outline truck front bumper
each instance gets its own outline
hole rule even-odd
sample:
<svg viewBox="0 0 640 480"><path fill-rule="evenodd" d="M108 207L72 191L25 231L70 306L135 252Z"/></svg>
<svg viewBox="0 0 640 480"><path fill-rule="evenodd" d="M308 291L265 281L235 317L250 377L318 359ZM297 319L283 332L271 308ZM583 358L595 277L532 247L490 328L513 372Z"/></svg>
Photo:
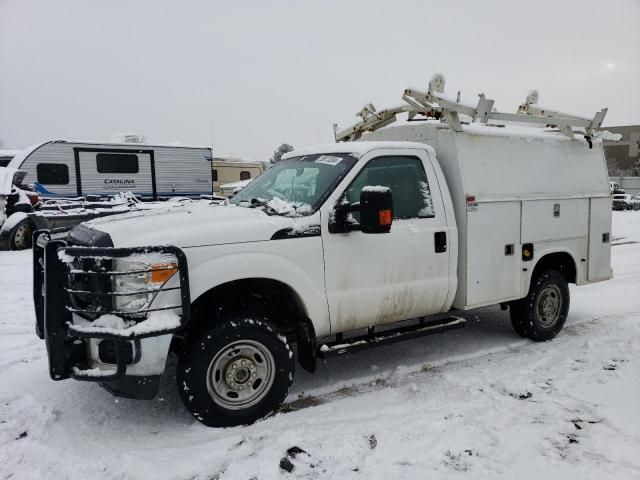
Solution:
<svg viewBox="0 0 640 480"><path fill-rule="evenodd" d="M175 246L159 246L132 248L83 247L69 246L66 241L51 239L49 231L39 230L33 234L33 294L36 317L36 334L46 342L50 377L54 380L74 379L97 382L113 394L131 398L152 398L156 394L173 334L188 323L190 316L190 302L187 259L183 251ZM179 286L169 288L164 284L154 292L177 291L180 300L175 304L153 308L153 302L143 310L122 312L103 306L112 304L113 295L124 295L110 291L111 276L129 274L110 270L82 272L84 276L90 276L93 288L80 291L85 298L106 297L108 301L92 302L79 308L71 299L77 292L71 278L79 273L61 259L61 254L72 257L110 259L122 258L137 254L159 253L173 255L177 260L177 271ZM109 314L126 320L132 328L116 329L90 325L101 314ZM151 315L167 311L179 311L173 323L164 321L155 323L151 319L141 319L140 315Z"/></svg>

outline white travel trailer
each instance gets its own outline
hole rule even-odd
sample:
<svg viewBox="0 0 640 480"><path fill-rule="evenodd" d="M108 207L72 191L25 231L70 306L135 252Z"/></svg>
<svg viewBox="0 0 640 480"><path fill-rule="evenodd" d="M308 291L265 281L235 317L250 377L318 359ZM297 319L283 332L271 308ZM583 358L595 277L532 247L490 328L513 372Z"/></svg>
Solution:
<svg viewBox="0 0 640 480"><path fill-rule="evenodd" d="M8 166L27 172L24 183L33 183L40 196L47 198L93 195L109 196L122 191L130 191L145 199L158 199L162 197L180 196L195 197L204 194L211 194L211 167L212 153L210 148L132 143L98 143L55 140L41 143L27 148L13 158Z"/></svg>

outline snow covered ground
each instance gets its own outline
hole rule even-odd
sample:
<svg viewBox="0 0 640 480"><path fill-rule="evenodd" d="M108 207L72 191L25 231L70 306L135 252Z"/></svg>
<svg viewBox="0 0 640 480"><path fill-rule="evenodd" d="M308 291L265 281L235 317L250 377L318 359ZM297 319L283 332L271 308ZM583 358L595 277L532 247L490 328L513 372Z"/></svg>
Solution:
<svg viewBox="0 0 640 480"><path fill-rule="evenodd" d="M565 329L553 342L535 344L512 333L507 314L496 308L486 308L469 315L466 329L328 360L313 377L299 368L287 411L245 428L209 429L194 421L181 404L170 373L159 397L152 401L118 400L97 386L74 381L52 382L47 375L45 345L34 335L29 252L0 252L0 479L110 479L139 478L199 480L293 478L380 479L468 478L587 479L640 478L640 213L614 212L613 281L572 289L571 313ZM279 464L294 469L286 474Z"/></svg>

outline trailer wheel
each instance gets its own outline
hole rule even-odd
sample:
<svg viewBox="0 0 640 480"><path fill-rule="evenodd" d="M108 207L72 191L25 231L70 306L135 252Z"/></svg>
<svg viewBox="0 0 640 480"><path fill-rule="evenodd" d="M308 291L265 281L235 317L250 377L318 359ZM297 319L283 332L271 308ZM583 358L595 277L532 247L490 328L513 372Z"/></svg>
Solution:
<svg viewBox="0 0 640 480"><path fill-rule="evenodd" d="M30 219L26 218L12 228L9 237L9 243L12 250L21 250L31 248L32 236L34 229L33 224Z"/></svg>
<svg viewBox="0 0 640 480"><path fill-rule="evenodd" d="M196 419L208 426L223 427L249 424L272 413L285 399L293 380L295 362L291 348L271 324L263 320L242 319L204 325L197 333L189 335L183 351L179 356L176 374L178 390L186 407Z"/></svg>
<svg viewBox="0 0 640 480"><path fill-rule="evenodd" d="M529 293L526 297L511 304L510 309L511 322L516 332L523 337L529 338L535 341L545 341L553 339L563 327L569 311L570 297L567 281L558 271L550 270L536 276L532 281Z"/></svg>

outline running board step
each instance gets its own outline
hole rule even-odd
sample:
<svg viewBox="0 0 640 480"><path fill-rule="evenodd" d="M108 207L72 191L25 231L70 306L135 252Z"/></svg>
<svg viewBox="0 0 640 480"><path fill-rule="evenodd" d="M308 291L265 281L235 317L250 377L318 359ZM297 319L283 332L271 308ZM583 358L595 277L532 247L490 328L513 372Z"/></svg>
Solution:
<svg viewBox="0 0 640 480"><path fill-rule="evenodd" d="M338 336L335 341L321 345L318 350L317 357L323 359L355 352L374 347L394 343L400 341L439 333L464 327L466 320L460 317L451 316L426 323L424 322L392 329L377 332L371 327L366 335L357 336L343 339Z"/></svg>

